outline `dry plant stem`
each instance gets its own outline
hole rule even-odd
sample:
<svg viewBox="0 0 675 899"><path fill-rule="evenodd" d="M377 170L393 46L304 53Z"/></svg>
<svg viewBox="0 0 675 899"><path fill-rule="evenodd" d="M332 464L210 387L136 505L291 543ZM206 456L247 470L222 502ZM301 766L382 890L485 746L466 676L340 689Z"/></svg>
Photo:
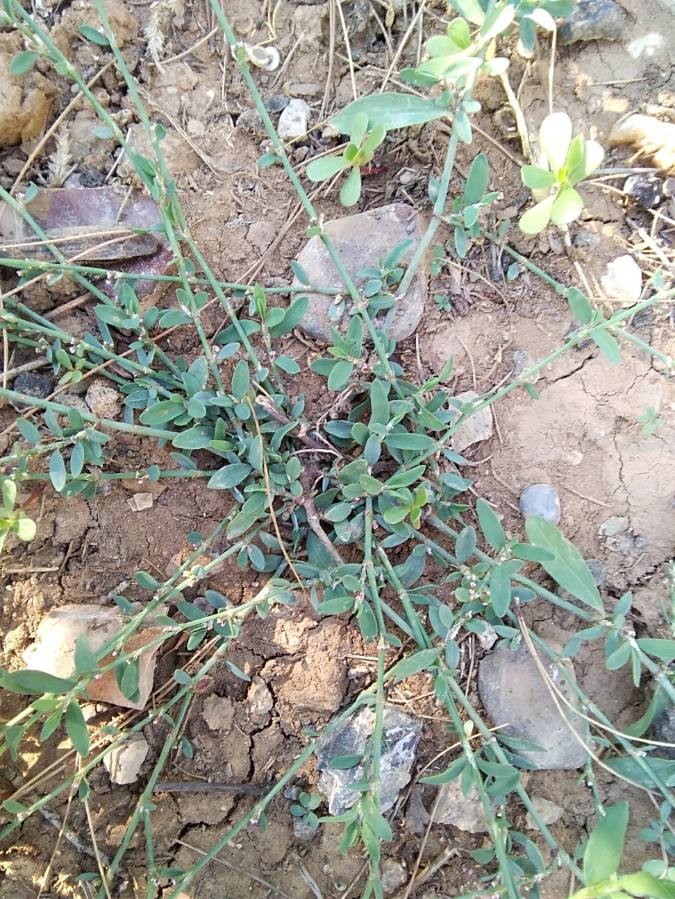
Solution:
<svg viewBox="0 0 675 899"><path fill-rule="evenodd" d="M512 88L508 77L508 73L502 73L499 77L508 100L509 105L513 112L522 148L523 154L527 162L532 162L532 151L527 124L520 104Z"/></svg>

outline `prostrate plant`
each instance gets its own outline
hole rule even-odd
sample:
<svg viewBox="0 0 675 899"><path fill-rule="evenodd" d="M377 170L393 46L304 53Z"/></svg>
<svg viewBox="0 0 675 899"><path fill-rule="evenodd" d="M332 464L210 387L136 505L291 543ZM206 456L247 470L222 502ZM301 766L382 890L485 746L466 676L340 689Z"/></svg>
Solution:
<svg viewBox="0 0 675 899"><path fill-rule="evenodd" d="M596 141L586 140L580 135L572 137L572 124L568 114L559 112L548 115L541 124L539 134L540 165L525 165L521 171L523 183L532 190L534 198L540 201L522 216L519 223L520 229L527 234L536 234L544 230L550 222L563 229L579 217L583 209L583 199L574 187L593 173L600 165L604 157L604 150Z"/></svg>
<svg viewBox="0 0 675 899"><path fill-rule="evenodd" d="M14 479L6 477L1 480L0 486L2 503L0 507L0 553L3 549L9 535L13 534L24 542L29 542L34 538L36 531L36 523L20 509L15 509L17 494L17 485Z"/></svg>

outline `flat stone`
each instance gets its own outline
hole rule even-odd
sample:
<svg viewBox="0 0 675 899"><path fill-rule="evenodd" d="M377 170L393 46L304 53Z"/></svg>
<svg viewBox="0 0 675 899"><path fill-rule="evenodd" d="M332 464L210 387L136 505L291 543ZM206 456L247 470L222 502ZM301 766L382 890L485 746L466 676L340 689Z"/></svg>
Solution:
<svg viewBox="0 0 675 899"><path fill-rule="evenodd" d="M519 502L519 507L523 517L534 516L541 518L552 524L557 525L561 518L561 506L558 491L552 485L544 484L534 484L525 488L521 494Z"/></svg>
<svg viewBox="0 0 675 899"><path fill-rule="evenodd" d="M36 398L46 398L52 393L54 386L54 381L51 376L32 372L21 372L14 380L12 387L14 391Z"/></svg>
<svg viewBox="0 0 675 899"><path fill-rule="evenodd" d="M148 743L141 734L133 734L118 746L114 748L104 756L103 763L111 778L112 782L120 785L134 783L137 779L140 770L149 750Z"/></svg>
<svg viewBox="0 0 675 899"><path fill-rule="evenodd" d="M154 501L154 495L149 492L140 492L134 494L127 499L127 503L132 511L137 512L144 511L152 508Z"/></svg>
<svg viewBox="0 0 675 899"><path fill-rule="evenodd" d="M461 777L439 787L439 797L434 819L435 823L451 825L463 831L471 833L484 833L489 831L486 816L477 789L473 785L466 795L461 790Z"/></svg>
<svg viewBox="0 0 675 899"><path fill-rule="evenodd" d="M582 741L586 738L583 720L568 710L566 714L568 724L556 707L545 683L526 647L514 652L507 647L500 647L485 657L479 665L478 682L480 697L486 711L495 726L502 727L505 734L531 741L541 746L541 751L521 750L519 754L533 763L538 770L559 769L576 769L584 766L587 756L586 751L570 729L571 727ZM576 707L576 698L552 662L546 666L550 678L571 704ZM573 677L571 665L569 670Z"/></svg>
<svg viewBox="0 0 675 899"><path fill-rule="evenodd" d="M328 799L330 815L341 814L351 807L361 796L360 792L351 789L351 784L361 780L365 772L361 764L346 770L330 768L331 760L338 756L364 753L367 743L373 732L375 716L371 709L365 708L350 717L336 731L320 741L316 751L320 776L317 789ZM418 744L421 734L421 727L415 720L403 714L391 706L384 706L382 753L380 759L381 811L386 812L394 806L400 792L409 782Z"/></svg>
<svg viewBox="0 0 675 899"><path fill-rule="evenodd" d="M89 385L85 397L85 402L91 412L99 418L110 419L116 419L120 414L122 407L122 397L117 391L102 380L96 380Z"/></svg>
<svg viewBox="0 0 675 899"><path fill-rule="evenodd" d="M560 25L558 31L559 39L562 44L569 44L577 42L597 40L616 41L622 40L627 35L628 19L623 9L613 0L578 0L572 12Z"/></svg>
<svg viewBox="0 0 675 899"><path fill-rule="evenodd" d="M424 230L423 218L411 207L400 202L389 205L334 220L325 224L324 228L357 288L361 288L367 279L356 274L366 268L377 266L395 245L410 238L414 242L401 261L406 265L410 260ZM327 341L331 339L330 326L344 332L351 318L349 314L350 302L348 298L343 303L343 309L335 303L335 297L309 291L309 309L298 325L310 338ZM418 271L405 297L398 302L387 330L390 337L397 341L402 341L413 334L421 319L427 294L427 274L423 264ZM307 275L310 285L318 288L344 290L344 285L324 245L317 235L308 241L296 260ZM378 316L375 323L381 326L384 316Z"/></svg>
<svg viewBox="0 0 675 899"><path fill-rule="evenodd" d="M304 137L307 133L308 121L311 111L309 106L305 100L296 98L290 100L286 107L282 111L279 119L278 128L279 137L283 140L292 140Z"/></svg>
<svg viewBox="0 0 675 899"><path fill-rule="evenodd" d="M471 445L488 440L493 434L493 417L490 407L486 406L468 417L457 429L454 433L451 440L453 450L460 454ZM454 398L462 403L468 403L479 399L479 395L473 391L465 391Z"/></svg>
<svg viewBox="0 0 675 899"><path fill-rule="evenodd" d="M74 657L76 640L84 634L92 651L97 652L123 629L125 620L121 610L92 604L79 604L54 609L43 618L38 627L34 644L26 650L23 657L27 667L65 678L71 677L75 668ZM139 678L138 699L134 701L123 695L117 684L114 671L111 669L92 680L87 688L87 697L93 701L100 701L127 708L143 709L151 693L154 675L155 659L159 646L155 645L139 655ZM124 644L125 653L140 649L164 633L164 628L152 624L151 619L147 625L130 636ZM101 667L114 660L111 654L101 660ZM163 607L157 611L165 612Z"/></svg>
<svg viewBox="0 0 675 899"><path fill-rule="evenodd" d="M545 825L550 826L560 819L564 813L564 809L552 802L542 797L532 795L531 799L535 810ZM537 830L538 826L528 811L526 818L526 825L529 830Z"/></svg>

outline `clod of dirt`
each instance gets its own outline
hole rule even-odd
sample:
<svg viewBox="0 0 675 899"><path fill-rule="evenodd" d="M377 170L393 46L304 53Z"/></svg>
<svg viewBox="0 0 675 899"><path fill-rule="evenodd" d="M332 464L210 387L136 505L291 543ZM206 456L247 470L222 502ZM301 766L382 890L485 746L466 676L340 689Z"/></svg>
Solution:
<svg viewBox="0 0 675 899"><path fill-rule="evenodd" d="M108 752L103 759L103 763L111 778L112 782L120 785L134 783L137 779L140 770L149 750L148 743L141 734L133 734L122 743Z"/></svg>
<svg viewBox="0 0 675 899"><path fill-rule="evenodd" d="M21 372L15 379L12 386L14 391L36 398L46 398L52 393L54 386L54 381L52 377L48 375L38 374L31 372Z"/></svg>
<svg viewBox="0 0 675 899"><path fill-rule="evenodd" d="M247 700L251 715L255 718L264 718L272 710L274 703L273 696L264 681L257 674L253 679L247 695Z"/></svg>
<svg viewBox="0 0 675 899"><path fill-rule="evenodd" d="M493 418L491 410L488 406L472 414L457 428L452 437L452 446L456 453L461 453L471 445L487 440L492 436L493 428ZM479 399L479 395L473 391L465 391L454 398L465 404Z"/></svg>
<svg viewBox="0 0 675 899"><path fill-rule="evenodd" d="M356 286L360 288L367 279L358 277L357 273L369 267L377 266L397 243L410 239L413 243L401 262L404 266L409 263L414 248L422 237L423 221L415 209L402 203L390 205L334 220L325 224L324 228ZM413 334L421 319L427 294L427 273L421 265L405 297L398 299L388 335L398 342ZM297 261L307 275L309 284L315 288L344 290L344 286L324 244L318 236L313 236L299 254ZM329 340L331 325L342 331L351 319L346 310L336 318L333 296L309 292L309 309L298 326L309 336L319 340Z"/></svg>
<svg viewBox="0 0 675 899"><path fill-rule="evenodd" d="M329 12L329 4L320 1L312 4L313 8L308 9L301 6L293 12L293 29L303 48L321 50L324 43L324 32Z"/></svg>
<svg viewBox="0 0 675 899"><path fill-rule="evenodd" d="M526 518L531 515L541 518L555 525L559 523L561 516L561 504L557 488L547 484L534 484L525 488L521 494L519 502L519 506L522 516Z"/></svg>
<svg viewBox="0 0 675 899"><path fill-rule="evenodd" d="M565 720L558 710L535 663L526 647L514 652L505 646L492 652L481 661L478 672L478 682L480 697L486 711L495 726L504 728L505 734L535 742L542 751L521 750L520 754L534 764L537 769L575 769L584 766L587 756L582 744L585 738L584 725L580 718L572 713ZM572 706L577 707L575 696L553 664L545 665L550 678ZM571 666L567 669L574 678Z"/></svg>
<svg viewBox="0 0 675 899"><path fill-rule="evenodd" d="M81 63L80 54L91 56L91 60L85 57L84 62L90 64L97 59L96 53L100 54L100 49L81 39L80 27L84 25L99 29L101 22L95 7L89 0L75 0L62 14L59 21L52 30L50 38L67 57L71 58L70 46L72 42L77 42L77 61ZM103 0L103 6L109 21L117 46L121 48L134 41L138 31L138 19L121 0Z"/></svg>
<svg viewBox="0 0 675 899"><path fill-rule="evenodd" d="M609 142L613 145L628 145L634 147L637 156L651 157L656 166L666 174L675 174L675 124L668 122L663 122L651 116L639 114L633 114L626 119L617 123L612 129L609 136Z"/></svg>
<svg viewBox="0 0 675 899"><path fill-rule="evenodd" d="M288 104L281 113L278 124L278 131L279 137L283 140L292 140L302 138L307 132L308 119L311 111L309 106L304 99L293 98Z"/></svg>
<svg viewBox="0 0 675 899"><path fill-rule="evenodd" d="M481 800L477 788L473 785L466 795L462 791L460 779L456 779L439 787L439 798L434 819L435 823L451 825L463 831L471 833L483 833L488 832L489 828Z"/></svg>
<svg viewBox="0 0 675 899"><path fill-rule="evenodd" d="M549 800L539 796L532 796L531 799L535 810L545 825L550 826L560 819L564 813L564 809ZM526 825L529 830L538 830L538 826L528 811L526 818Z"/></svg>
<svg viewBox="0 0 675 899"><path fill-rule="evenodd" d="M24 49L20 34L0 34L0 147L9 147L39 136L44 130L50 115L55 94L54 86L43 76L34 70L23 76L12 76L9 70L12 58Z"/></svg>
<svg viewBox="0 0 675 899"><path fill-rule="evenodd" d="M642 292L642 273L640 268L632 257L626 254L613 260L607 265L606 272L601 279L602 290L607 298L626 306L630 306L637 302Z"/></svg>
<svg viewBox="0 0 675 899"><path fill-rule="evenodd" d="M120 414L122 407L122 397L118 392L104 381L99 379L92 382L86 392L85 397L85 402L92 414L99 418L112 419L116 419Z"/></svg>
<svg viewBox="0 0 675 899"><path fill-rule="evenodd" d="M76 638L84 635L95 653L122 630L124 619L119 609L106 608L96 605L82 604L54 609L39 623L35 643L24 652L24 660L28 667L64 678L71 677L75 667L74 660ZM87 689L87 695L91 700L105 702L127 708L143 709L152 690L155 662L158 646L154 646L139 656L139 676L138 699L132 700L123 695L117 685L114 671L110 670L91 681ZM129 637L123 646L126 652L141 648L161 635L165 629L150 624ZM110 654L100 661L102 665L112 662L113 658Z"/></svg>
<svg viewBox="0 0 675 899"><path fill-rule="evenodd" d="M341 815L358 800L361 794L351 788L351 784L361 780L365 771L361 764L346 770L331 769L330 764L332 759L344 755L363 754L374 729L375 715L369 708L365 708L349 718L333 733L321 740L315 752L318 760L318 768L322 772L317 787L328 799L330 815ZM381 800L381 811L386 812L394 805L401 790L408 784L422 728L415 720L403 714L391 706L386 706L383 719L383 751L380 760Z"/></svg>
<svg viewBox="0 0 675 899"><path fill-rule="evenodd" d="M621 40L626 36L628 24L628 17L622 8L612 0L579 0L572 12L559 27L559 38L562 44L570 44L575 42L596 40L617 41Z"/></svg>
<svg viewBox="0 0 675 899"><path fill-rule="evenodd" d="M235 708L232 700L213 694L205 699L203 705L202 716L208 727L212 730L230 731L234 720Z"/></svg>
<svg viewBox="0 0 675 899"><path fill-rule="evenodd" d="M134 512L138 512L145 511L153 507L154 501L154 495L150 493L137 492L127 499L127 503L130 509Z"/></svg>

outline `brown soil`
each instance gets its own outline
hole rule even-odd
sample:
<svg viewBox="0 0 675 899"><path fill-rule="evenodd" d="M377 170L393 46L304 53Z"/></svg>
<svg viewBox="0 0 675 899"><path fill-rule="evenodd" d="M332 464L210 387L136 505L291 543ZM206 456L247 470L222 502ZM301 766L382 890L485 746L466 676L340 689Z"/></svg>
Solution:
<svg viewBox="0 0 675 899"><path fill-rule="evenodd" d="M675 391L649 356L624 350L621 365L612 367L593 346L580 347L560 359L537 381L538 402L516 391L495 407L496 431L490 442L469 451L475 490L499 508L511 533L521 528L517 495L529 483L554 483L562 497L564 530L585 555L605 561L609 595L634 590L639 633L659 635L665 565L673 555L675 459ZM285 284L306 227L287 179L277 167L256 172L255 161L267 147L264 134L237 121L252 106L231 59L224 62L220 41L205 42L178 61L157 68L146 52L148 6L105 0L152 115L170 126L165 149L193 235L220 278ZM255 691L220 664L191 707L186 733L194 748L194 759L173 759L166 778L266 783L281 776L308 740L304 729L319 727L369 683L375 670L374 647L364 645L354 624L340 619L320 620L302 600L297 606L248 623L229 659L272 695L271 707L256 716ZM135 485L109 484L91 501L61 499L47 488L31 501L39 532L31 545L13 545L2 563L1 664L17 667L45 612L60 605L107 600L122 590L131 600L145 597L128 582L140 568L164 577L171 560L188 552L187 533L210 531L227 510L223 497L196 480L156 487L152 509L134 513L127 502ZM464 265L430 284L433 292L449 292L454 311L441 313L430 298L419 333L400 347L401 361L420 379L437 371L451 353L456 359L453 389L483 392L509 379L519 350L537 360L555 348L573 326L566 303L531 274L506 283L490 245L478 245ZM673 111L673 80L665 44L636 57L626 47L649 33L669 35L672 16L657 1L623 0L632 22L624 43L576 45L559 50L555 82L555 107L568 111L577 129L604 142L618 116L655 105ZM309 843L294 839L288 798L280 795L269 808L269 828L247 827L198 881L190 895L202 899L315 895L305 872L317 883L324 897L357 896L363 861L357 853L339 854L337 827L324 827ZM288 64L278 74L255 73L263 95L304 96L314 112L311 148L323 149L320 111L327 67L328 9L283 0L275 6L273 41ZM156 860L161 865L188 867L244 814L254 800L222 795L160 795L152 815ZM661 264L636 230L652 227L652 217L624 204L616 178L588 187L583 221L574 228L596 242L577 255L591 284L601 276L608 260L632 250L649 274ZM424 205L428 173L436 168L446 139L439 125L430 125L395 137L365 185L361 209L398 199ZM26 96L16 96L15 131L0 130L0 183L10 187L41 131L70 101L69 87L37 68ZM480 148L489 153L493 187L504 193L499 212L515 218L526 199L518 174L519 144L499 130L494 114L505 100L493 83L478 91L484 109L477 122L500 146L480 136L460 153L459 168L464 173ZM35 897L59 829L36 815L0 849L0 899ZM423 849L422 867L452 845L456 851L436 875L413 895L439 899L477 888L482 871L468 853L490 841L446 826L434 826ZM529 791L562 806L565 814L551 829L567 851L573 851L595 816L593 798L576 771L527 774ZM644 699L625 672L606 673L600 646L590 645L574 661L579 682L614 722L625 725L639 716ZM140 788L113 786L102 769L91 780L91 810L100 851L113 856ZM424 723L417 764L421 768L448 745L448 723L431 696L429 681L421 677L404 681L388 698ZM389 58L376 22L359 29L367 3L346 3L360 94L378 89ZM90 112L79 109L66 119L65 138L81 181L107 175L114 161L112 142L93 138ZM90 77L97 70L91 47L73 37L81 23L94 21L90 3L78 0L63 11L47 1L55 37ZM547 50L526 68L514 55L512 83L523 77L521 102L533 132L546 112ZM74 877L96 863L62 839L47 894L60 897L82 895ZM166 58L193 46L210 28L201 4L188 5L166 28ZM168 453L145 440L120 436L107 447L110 468L122 470L164 463ZM554 238L525 239L514 234L514 244L550 273L571 284L570 261ZM422 843L403 801L386 855L412 871ZM97 86L100 96L143 146L122 81L110 70ZM250 44L269 39L266 20L248 0L230 0L226 12ZM252 596L258 577L230 563L207 584L237 602ZM638 324L641 338L670 353L675 336L669 309L656 308ZM626 865L639 867L647 851L636 835L654 813L650 802L634 792ZM573 632L573 621L540 603L529 612L539 634L561 643ZM145 848L139 836L131 847L121 896L144 896ZM329 414L334 401L318 379L304 375L292 388L306 395L310 415ZM33 744L5 776L23 779L60 753L56 743L41 749ZM330 110L351 100L351 77L342 57L336 56ZM191 355L198 347L192 329L181 329L165 341L167 353ZM143 785L167 730L158 721L144 730L151 749L138 781ZM87 848L91 844L83 809L75 803L67 826ZM92 316L84 305L60 322L75 334L92 328ZM303 365L315 352L291 335L283 349ZM46 178L57 151L51 141L29 177ZM626 788L603 776L598 787L606 802L625 797ZM169 652L159 661L155 685L168 681L178 659ZM568 880L552 877L542 895L554 899L566 895ZM652 406L664 422L645 436L639 419ZM342 214L334 193L317 200L326 219ZM473 694L478 644L471 647L464 685ZM6 34L0 44L0 72L17 49ZM443 4L432 3L424 29L434 31ZM19 697L3 696L3 718L19 710ZM400 12L391 28L394 46L406 28ZM208 334L220 327L219 314L204 316ZM61 821L67 806L62 796L50 806ZM299 783L315 784L316 771L308 764ZM35 304L53 305L55 297L34 291ZM613 151L607 164L628 164L622 150ZM131 173L121 165L112 179L131 183ZM17 411L0 409L1 425L10 425ZM300 165L307 151L302 143L292 156ZM524 811L513 806L513 820L524 825ZM426 787L423 800L429 808L434 790ZM406 49L400 67L414 59Z"/></svg>

